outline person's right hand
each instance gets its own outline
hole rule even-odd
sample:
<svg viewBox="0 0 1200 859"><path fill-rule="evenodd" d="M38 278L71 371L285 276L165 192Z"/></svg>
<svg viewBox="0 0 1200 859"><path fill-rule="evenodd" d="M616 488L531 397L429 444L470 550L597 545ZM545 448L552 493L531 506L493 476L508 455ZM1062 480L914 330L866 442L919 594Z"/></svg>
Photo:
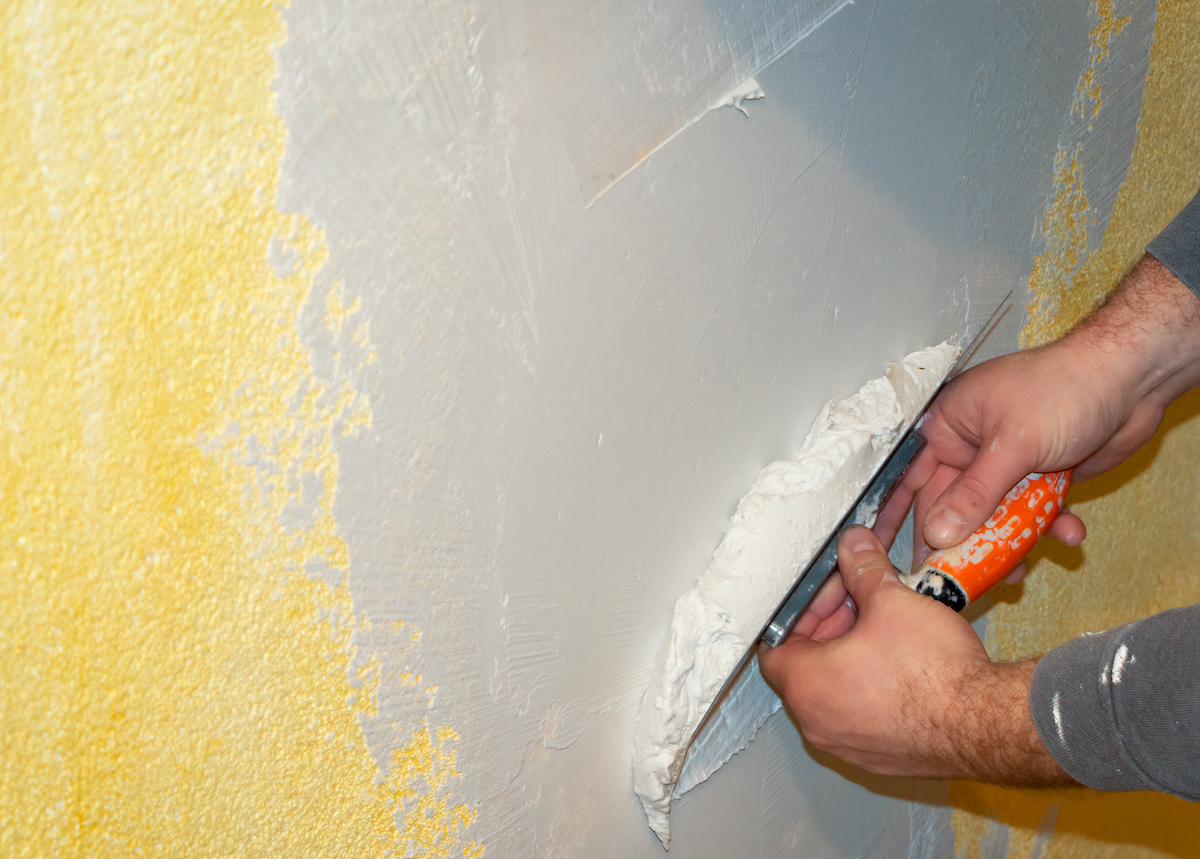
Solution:
<svg viewBox="0 0 1200 859"><path fill-rule="evenodd" d="M1025 474L1074 468L1076 481L1085 480L1119 464L1154 434L1170 401L1200 380L1200 300L1153 258L1146 256L1114 299L1065 338L1046 346L1000 357L977 366L950 383L931 407L919 430L928 442L880 514L874 530L889 545L915 498L914 569L931 549L956 546L984 523L1005 495ZM1083 522L1065 510L1051 528L1050 535L1074 545L1084 538Z"/></svg>

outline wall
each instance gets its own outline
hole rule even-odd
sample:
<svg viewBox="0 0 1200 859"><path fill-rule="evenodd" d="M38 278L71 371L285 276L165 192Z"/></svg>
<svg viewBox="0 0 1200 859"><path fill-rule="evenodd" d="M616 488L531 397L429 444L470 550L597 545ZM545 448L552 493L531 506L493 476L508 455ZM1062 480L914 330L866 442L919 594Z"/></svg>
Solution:
<svg viewBox="0 0 1200 859"><path fill-rule="evenodd" d="M547 7L506 0L395 5L367 0L297 0L289 6L28 3L3 9L0 231L4 325L2 537L11 571L0 586L4 740L0 840L7 855L185 854L659 856L630 788L629 748L639 697L674 598L694 584L736 503L763 464L794 452L822 401L848 393L908 350L974 330L1006 291L1034 276L1029 338L1069 303L1044 289L1089 264L1087 295L1100 294L1137 247L1140 204L1163 216L1184 197L1190 163L1174 152L1195 129L1166 121L1165 93L1196 68L1180 19L1160 41L1152 3L917 2L812 5L816 28L761 70L706 54L716 76L753 72L766 97L743 107L674 113L647 136L633 169L597 196L577 173L580 138L602 151L616 124L564 118ZM781 713L745 752L676 806L674 855L892 856L1043 850L1055 823L1033 801L956 786L867 777L806 749ZM724 2L636 6L649 22L712 14L711 27L783 29L777 3L746 24ZM1146 845L1175 856L1192 819L1170 810L1149 827L1090 831L1092 841ZM996 650L1046 641L1018 636L1039 626L1002 605L988 627ZM600 11L580 42L580 58L619 56ZM1015 349L1022 314L1010 312L986 348ZM1109 503L1128 515L1159 503L1121 488ZM652 91L699 85L658 65ZM1040 562L1016 612L1035 601L1050 564ZM1113 607L1099 587L1081 618ZM1144 82L1152 105L1137 133Z"/></svg>

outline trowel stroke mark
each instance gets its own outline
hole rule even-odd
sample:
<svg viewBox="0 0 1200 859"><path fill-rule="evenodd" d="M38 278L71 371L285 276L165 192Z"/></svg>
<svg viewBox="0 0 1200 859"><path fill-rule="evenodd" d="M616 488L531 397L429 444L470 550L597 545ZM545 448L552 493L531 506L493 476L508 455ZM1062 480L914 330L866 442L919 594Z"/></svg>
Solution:
<svg viewBox="0 0 1200 859"><path fill-rule="evenodd" d="M359 722L371 720L383 671L378 657L356 654L349 636L360 625L346 586L310 579L304 568L313 563L344 579L349 560L331 511L339 471L331 437L369 426L371 409L346 378L315 379L295 323L325 253L322 236L303 218L278 213L273 204L284 131L272 108L273 51L284 37L280 10L268 4L31 3L0 11L0 66L8 88L0 106L0 310L3 314L0 540L7 569L0 579L0 713L0 852L7 856L200 855L362 856L479 854L461 839L475 812L449 796L456 769L450 728L416 724L396 727L389 772L381 773L368 751ZM413 645L411 631L397 630L396 650Z"/></svg>
<svg viewBox="0 0 1200 859"><path fill-rule="evenodd" d="M288 149L284 157L281 205L319 216L334 248L344 239L358 261L377 249L375 281L392 296L419 296L424 305L418 318L449 317L448 332L422 331L433 342L450 342L476 307L485 308L500 346L530 374L536 373L539 335L538 299L545 239L563 201L574 194L570 169L541 100L523 27L509 0L464 4L455 0L432 0L402 8L369 0L314 0L286 10L292 36L280 52L285 79L279 84L281 111L288 121ZM371 26L332 27L329 21L372 21Z"/></svg>
<svg viewBox="0 0 1200 859"><path fill-rule="evenodd" d="M560 3L526 3L534 47L543 70L543 80L586 203L591 204L631 170L714 107L739 98L738 87L810 35L853 0L771 0L751 4L704 0L677 0L652 4L623 0L608 4L602 16L588 0Z"/></svg>

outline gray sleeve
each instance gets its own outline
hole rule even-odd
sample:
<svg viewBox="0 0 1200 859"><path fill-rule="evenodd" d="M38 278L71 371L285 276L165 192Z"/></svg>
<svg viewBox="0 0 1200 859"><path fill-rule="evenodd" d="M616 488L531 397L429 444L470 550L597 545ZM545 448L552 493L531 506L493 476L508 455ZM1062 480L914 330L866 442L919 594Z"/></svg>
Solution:
<svg viewBox="0 0 1200 859"><path fill-rule="evenodd" d="M1191 800L1200 800L1200 604L1165 612L1103 633L1084 635L1051 651L1038 663L1031 682L1030 707L1038 733L1057 763L1080 783L1101 790L1159 790Z"/></svg>
<svg viewBox="0 0 1200 859"><path fill-rule="evenodd" d="M1200 296L1200 193L1198 193L1161 233L1146 246L1146 251L1153 256L1195 293Z"/></svg>

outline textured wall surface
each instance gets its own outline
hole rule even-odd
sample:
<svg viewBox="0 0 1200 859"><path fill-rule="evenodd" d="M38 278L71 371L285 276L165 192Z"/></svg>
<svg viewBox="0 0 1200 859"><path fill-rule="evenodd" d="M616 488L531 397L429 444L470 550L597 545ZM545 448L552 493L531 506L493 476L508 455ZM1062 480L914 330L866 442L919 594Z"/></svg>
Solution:
<svg viewBox="0 0 1200 859"><path fill-rule="evenodd" d="M457 840L476 812L445 797L454 774L453 729L425 718L383 727L378 765L359 722L375 721L382 660L399 666L416 633L406 624L379 630L376 651L356 647L351 636L373 622L356 610L345 577L349 557L331 512L339 471L332 440L367 430L371 406L347 368L317 375L297 329L315 271L327 254L320 231L302 217L280 214L274 204L284 132L270 89L285 25L277 8L236 3L180 8L155 3L89 4L8 4L0 27L4 77L0 153L2 499L0 518L5 571L0 581L0 852L6 856L403 855L410 848L425 856ZM356 316L330 292L324 317L332 336L351 338ZM396 679L422 707L432 694L418 678Z"/></svg>
<svg viewBox="0 0 1200 859"><path fill-rule="evenodd" d="M1051 334L1101 294L1196 185L1196 61L1186 3L1123 2L951 0L846 5L757 76L764 99L705 113L592 203L570 154L578 144L602 149L613 127L565 116L543 58L563 55L547 5L515 0L294 0L290 5L27 2L0 8L0 565L0 851L6 855L661 856L630 788L629 749L639 698L675 598L694 584L736 503L765 463L793 453L824 400L845 395L909 350L973 331L1006 291L1031 281L1029 320L1011 312L986 346L993 354ZM672 855L853 857L1084 855L1189 855L1194 813L1160 798L1048 797L867 776L808 750L781 713L742 754L677 805ZM1050 646L1075 631L1049 613L1063 610L1079 629L1194 598L1170 548L1186 530L1185 486L1162 487L1195 447L1182 426L1112 485L1079 487L1076 502L1094 533L1081 558L1053 552L987 616L990 646L1006 656ZM1055 564L1108 581L1137 554L1160 559L1065 606ZM639 51L655 24L703 5L665 0L640 6ZM703 33L729 25L739 4L711 0ZM656 65L655 87L709 86ZM624 57L631 46L594 39L587 50Z"/></svg>
<svg viewBox="0 0 1200 859"><path fill-rule="evenodd" d="M1194 391L1172 405L1155 440L1115 471L1075 487L1067 500L1088 525L1089 536L1081 548L1040 547L1025 584L1002 589L989 620L987 643L994 656L1016 658L1042 652L1084 632L1109 628L1168 608L1200 601L1200 538L1194 525L1200 508L1196 473L1200 458L1200 396ZM1194 36L1200 29L1200 5L1186 2L1160 2L1136 146L1102 242L1088 241L1075 225L1086 222L1093 184L1085 177L1086 155L1076 159L1077 171L1056 169L1056 194L1044 217L1047 249L1037 260L1030 283L1034 311L1022 338L1033 345L1067 330L1110 290L1141 255L1144 246L1200 188L1200 49ZM1200 857L1200 806L1153 793L1105 794L1089 791L1050 793L1008 791L971 785L955 785L950 796L957 806L972 813L955 816L960 848L967 856L1144 857ZM1115 17L1098 22L1097 37L1121 24ZM1110 107L1101 96L1097 118Z"/></svg>

